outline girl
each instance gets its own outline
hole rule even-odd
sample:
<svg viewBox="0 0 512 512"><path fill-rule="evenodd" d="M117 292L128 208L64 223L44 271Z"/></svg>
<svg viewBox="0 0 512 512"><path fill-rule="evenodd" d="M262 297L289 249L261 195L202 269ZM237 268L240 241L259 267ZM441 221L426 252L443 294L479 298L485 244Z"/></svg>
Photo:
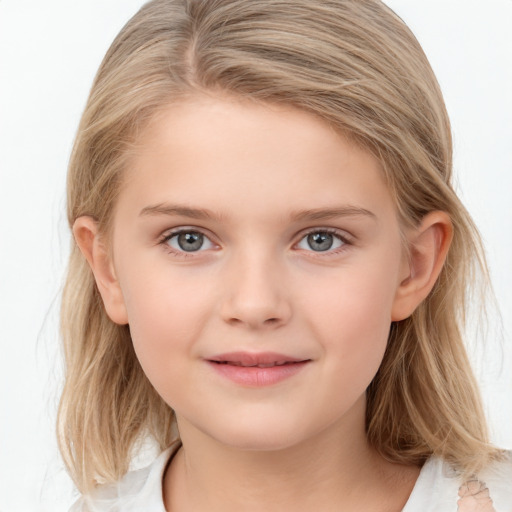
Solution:
<svg viewBox="0 0 512 512"><path fill-rule="evenodd" d="M512 511L512 459L489 444L479 397L461 337L467 287L479 266L485 268L476 230L452 188L450 126L436 79L414 36L394 13L377 0L154 0L143 7L118 35L100 67L79 128L68 176L68 216L74 239L62 312L67 374L60 410L59 435L63 456L82 495L73 510L216 511L331 511ZM148 469L128 472L131 458L147 437L154 438L163 452Z"/></svg>

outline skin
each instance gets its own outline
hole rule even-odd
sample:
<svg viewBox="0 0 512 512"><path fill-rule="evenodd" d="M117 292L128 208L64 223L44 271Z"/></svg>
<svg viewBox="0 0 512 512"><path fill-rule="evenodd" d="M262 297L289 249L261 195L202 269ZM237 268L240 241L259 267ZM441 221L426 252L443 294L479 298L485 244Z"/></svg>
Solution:
<svg viewBox="0 0 512 512"><path fill-rule="evenodd" d="M224 97L200 96L162 110L141 135L115 209L112 235L109 248L90 217L77 218L73 232L95 275L108 314L115 323L129 323L136 355L153 386L176 412L183 445L165 475L163 489L167 511L340 510L400 511L407 500L420 469L388 464L368 446L364 432L365 391L381 364L391 322L408 317L431 289L442 266L451 237L450 221L442 211L429 214L417 229L406 232L408 252L401 242L402 228L377 160L339 135L322 120L294 108L247 103ZM214 355L237 351L256 353L270 351L309 361L297 374L274 385L257 387L243 386L221 376L208 362ZM180 248L175 230L204 234L200 250L187 252ZM319 252L307 235L327 232L333 248Z"/></svg>

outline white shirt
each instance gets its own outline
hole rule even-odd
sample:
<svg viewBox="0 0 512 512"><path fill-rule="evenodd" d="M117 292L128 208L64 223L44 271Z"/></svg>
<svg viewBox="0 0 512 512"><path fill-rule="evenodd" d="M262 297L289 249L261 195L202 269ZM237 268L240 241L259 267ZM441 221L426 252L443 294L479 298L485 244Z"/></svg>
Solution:
<svg viewBox="0 0 512 512"><path fill-rule="evenodd" d="M430 458L422 468L418 479L402 512L512 512L512 452L507 452L505 460L492 466L482 473L477 480L462 484L448 464L437 458ZM164 473L170 459L180 446L175 445L165 451L148 467L127 473L123 479L117 483L99 487L92 496L79 498L69 512L166 512L162 496L162 483Z"/></svg>

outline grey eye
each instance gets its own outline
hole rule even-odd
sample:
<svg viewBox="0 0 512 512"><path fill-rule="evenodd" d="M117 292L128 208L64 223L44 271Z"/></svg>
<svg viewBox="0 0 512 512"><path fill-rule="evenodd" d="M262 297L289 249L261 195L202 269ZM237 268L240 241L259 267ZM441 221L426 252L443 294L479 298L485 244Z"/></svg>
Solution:
<svg viewBox="0 0 512 512"><path fill-rule="evenodd" d="M170 237L167 243L174 249L178 251L189 252L196 252L202 250L209 249L214 246L211 241L201 233L193 231L184 231L177 233Z"/></svg>
<svg viewBox="0 0 512 512"><path fill-rule="evenodd" d="M298 247L305 250L311 250L317 252L323 252L341 247L344 243L340 236L335 235L335 234L323 231L319 231L317 232L312 232L307 235L299 242Z"/></svg>

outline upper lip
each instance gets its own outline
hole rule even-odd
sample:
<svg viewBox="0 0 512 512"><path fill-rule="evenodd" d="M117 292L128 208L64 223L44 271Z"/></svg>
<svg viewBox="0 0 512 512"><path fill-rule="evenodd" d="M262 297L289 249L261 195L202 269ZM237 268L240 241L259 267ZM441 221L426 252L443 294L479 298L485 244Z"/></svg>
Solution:
<svg viewBox="0 0 512 512"><path fill-rule="evenodd" d="M206 359L209 361L220 363L225 363L242 366L259 366L266 365L271 366L289 363L304 362L308 361L310 359L304 359L273 352L262 352L258 353L242 352L232 352L216 355Z"/></svg>

